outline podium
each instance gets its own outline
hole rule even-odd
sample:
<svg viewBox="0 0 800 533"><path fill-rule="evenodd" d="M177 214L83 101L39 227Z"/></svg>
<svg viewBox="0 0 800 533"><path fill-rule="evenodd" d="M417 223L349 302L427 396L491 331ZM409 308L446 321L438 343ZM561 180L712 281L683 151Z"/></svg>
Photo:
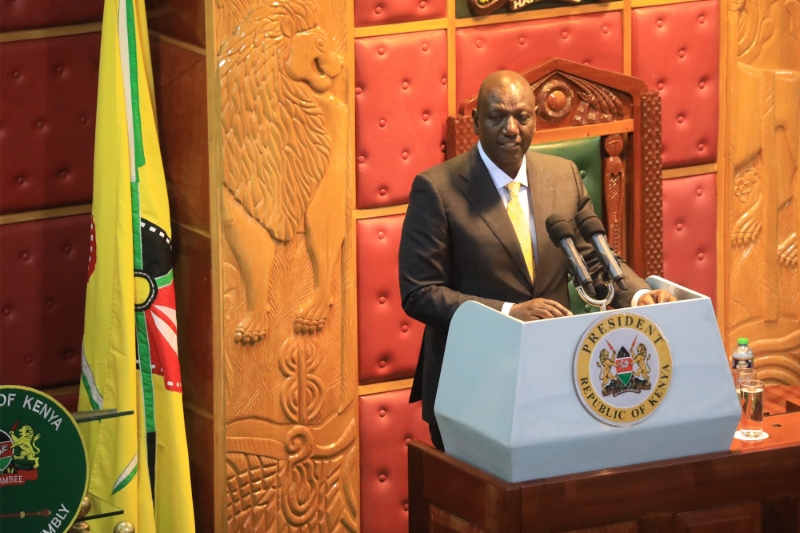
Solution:
<svg viewBox="0 0 800 533"><path fill-rule="evenodd" d="M510 483L729 450L741 412L710 298L652 275L647 281L652 287L667 289L679 300L670 303L524 323L473 301L465 303L458 309L451 323L435 405L435 413L448 454ZM651 369L647 391L633 391L635 381L620 383L618 390L628 390L629 403L635 403L649 394L647 419L639 421L628 416L610 423L584 404L588 393L576 376L576 354L594 326L622 313L637 317L639 325L651 323L660 333L669 351L670 365ZM644 335L644 330L629 348L606 338L603 348L629 363ZM588 369L592 380L602 378L603 369L596 360ZM625 377L625 366L617 366L614 376ZM616 398L607 385L602 391ZM595 400L602 395L597 387Z"/></svg>

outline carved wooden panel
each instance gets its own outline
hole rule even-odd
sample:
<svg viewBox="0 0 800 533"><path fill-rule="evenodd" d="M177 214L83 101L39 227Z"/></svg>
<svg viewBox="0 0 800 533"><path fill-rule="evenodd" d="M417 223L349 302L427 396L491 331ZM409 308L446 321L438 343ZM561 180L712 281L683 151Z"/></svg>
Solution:
<svg viewBox="0 0 800 533"><path fill-rule="evenodd" d="M724 238L725 332L728 346L733 346L737 337L750 337L762 378L772 383L800 384L800 280L798 276L798 233L800 229L800 49L800 2L796 0L738 0L728 4L728 54L729 60L726 144L728 148L722 190L727 222Z"/></svg>
<svg viewBox="0 0 800 533"><path fill-rule="evenodd" d="M345 0L217 0L215 5L222 116L223 181L221 185L222 285L227 517L228 531L291 532L356 532L359 521L356 404L357 389L353 310L344 306L354 292L350 254L349 213L349 73L345 66L346 39Z"/></svg>

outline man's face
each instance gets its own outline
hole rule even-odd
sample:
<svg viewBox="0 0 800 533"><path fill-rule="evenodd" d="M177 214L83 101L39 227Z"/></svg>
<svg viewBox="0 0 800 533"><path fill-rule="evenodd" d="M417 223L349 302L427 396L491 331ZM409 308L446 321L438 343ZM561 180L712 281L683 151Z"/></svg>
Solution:
<svg viewBox="0 0 800 533"><path fill-rule="evenodd" d="M514 79L500 78L488 88L483 98L479 100L477 108L472 111L475 131L487 156L500 168L511 175L518 171L523 157L530 146L535 129L535 102L530 86Z"/></svg>

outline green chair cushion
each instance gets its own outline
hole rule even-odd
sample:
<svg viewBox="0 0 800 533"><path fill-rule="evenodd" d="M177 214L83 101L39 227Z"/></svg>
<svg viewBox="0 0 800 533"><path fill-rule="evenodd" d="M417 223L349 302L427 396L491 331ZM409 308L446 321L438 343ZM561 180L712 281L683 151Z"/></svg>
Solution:
<svg viewBox="0 0 800 533"><path fill-rule="evenodd" d="M600 137L592 137L590 138L569 140L543 144L531 145L530 150L540 153L562 157L573 161L577 167L594 206L595 212L602 219L602 167L600 147ZM598 311L597 307L587 305L579 296L571 280L568 284L571 310L575 315Z"/></svg>

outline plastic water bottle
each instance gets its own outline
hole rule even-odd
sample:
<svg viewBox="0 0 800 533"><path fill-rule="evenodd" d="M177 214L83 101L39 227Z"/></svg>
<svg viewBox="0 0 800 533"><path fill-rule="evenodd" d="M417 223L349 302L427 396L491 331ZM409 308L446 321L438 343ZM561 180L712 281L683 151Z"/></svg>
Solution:
<svg viewBox="0 0 800 533"><path fill-rule="evenodd" d="M732 365L733 369L753 368L754 355L748 344L749 342L748 338L738 338L738 346L732 355Z"/></svg>

